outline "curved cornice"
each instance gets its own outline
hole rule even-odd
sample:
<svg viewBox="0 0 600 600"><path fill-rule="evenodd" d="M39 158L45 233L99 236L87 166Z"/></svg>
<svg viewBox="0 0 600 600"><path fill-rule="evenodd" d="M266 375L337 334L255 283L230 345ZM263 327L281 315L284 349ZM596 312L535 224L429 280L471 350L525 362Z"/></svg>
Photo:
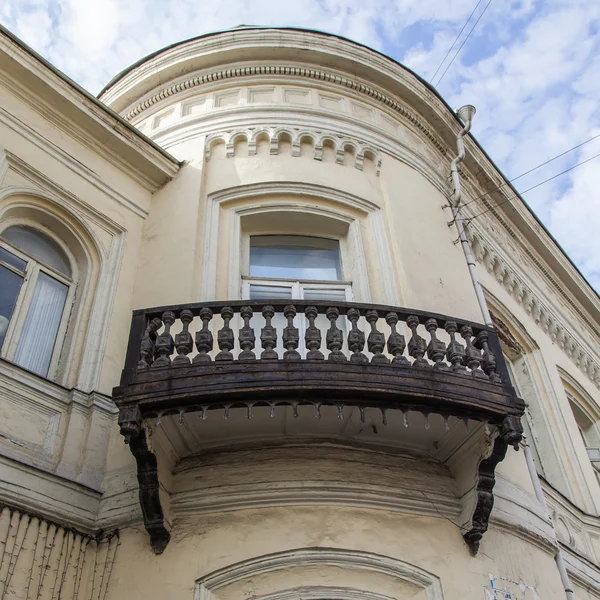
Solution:
<svg viewBox="0 0 600 600"><path fill-rule="evenodd" d="M353 90L386 106L403 118L408 120L422 132L435 146L442 154L446 154L447 150L444 144L419 117L416 113L412 112L392 97L359 81L320 69L309 69L294 65L262 65L233 68L235 69L221 69L196 76L166 86L137 104L125 114L125 118L129 121L147 109L167 98L182 92L214 82L255 76L296 77L325 82Z"/></svg>
<svg viewBox="0 0 600 600"><path fill-rule="evenodd" d="M435 117L452 121L458 126L460 122L455 114L436 91L416 74L392 59L373 50L344 38L318 32L291 28L239 28L232 30L206 35L179 43L160 51L137 63L115 78L100 94L101 100L120 112L168 82L200 72L218 71L228 65L231 71L251 63L262 65L273 63L274 51L279 63L301 63L304 70L309 69L342 71L349 77L403 101L413 107L422 104L426 118Z"/></svg>

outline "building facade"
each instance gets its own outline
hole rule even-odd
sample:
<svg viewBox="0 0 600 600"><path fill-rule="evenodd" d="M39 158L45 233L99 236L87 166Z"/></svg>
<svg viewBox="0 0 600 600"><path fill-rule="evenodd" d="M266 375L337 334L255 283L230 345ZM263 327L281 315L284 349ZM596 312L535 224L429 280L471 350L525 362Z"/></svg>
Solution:
<svg viewBox="0 0 600 600"><path fill-rule="evenodd" d="M306 30L242 27L189 40L157 52L115 77L96 100L6 31L0 37L0 504L0 598L291 600L592 599L600 596L600 299L468 132L473 114L467 107L458 115L417 75L377 52L336 36Z"/></svg>

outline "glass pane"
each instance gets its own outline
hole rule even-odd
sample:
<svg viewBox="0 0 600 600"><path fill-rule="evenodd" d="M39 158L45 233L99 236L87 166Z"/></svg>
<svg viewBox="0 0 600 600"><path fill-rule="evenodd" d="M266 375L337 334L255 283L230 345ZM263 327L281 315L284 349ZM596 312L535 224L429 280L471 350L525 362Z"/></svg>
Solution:
<svg viewBox="0 0 600 600"><path fill-rule="evenodd" d="M291 287L260 285L250 285L250 300L267 300L292 299L292 291Z"/></svg>
<svg viewBox="0 0 600 600"><path fill-rule="evenodd" d="M0 348L2 347L11 317L13 313L17 300L21 286L23 282L23 278L5 267L0 266Z"/></svg>
<svg viewBox="0 0 600 600"><path fill-rule="evenodd" d="M71 269L69 261L64 252L54 240L33 228L25 226L11 226L4 231L0 236L17 248L25 252L61 273L70 277L71 275Z"/></svg>
<svg viewBox="0 0 600 600"><path fill-rule="evenodd" d="M68 287L44 273L40 272L19 341L14 361L21 366L42 376L47 375L67 295Z"/></svg>
<svg viewBox="0 0 600 600"><path fill-rule="evenodd" d="M250 275L258 277L319 280L342 280L340 257L339 241L302 236L251 236L250 241Z"/></svg>
<svg viewBox="0 0 600 600"><path fill-rule="evenodd" d="M15 255L4 248L0 247L0 261L12 266L21 271L25 270L27 262L21 259Z"/></svg>
<svg viewBox="0 0 600 600"><path fill-rule="evenodd" d="M346 294L345 290L335 289L306 289L305 287L303 295L304 299L309 300L329 300L338 302L342 302L346 301Z"/></svg>

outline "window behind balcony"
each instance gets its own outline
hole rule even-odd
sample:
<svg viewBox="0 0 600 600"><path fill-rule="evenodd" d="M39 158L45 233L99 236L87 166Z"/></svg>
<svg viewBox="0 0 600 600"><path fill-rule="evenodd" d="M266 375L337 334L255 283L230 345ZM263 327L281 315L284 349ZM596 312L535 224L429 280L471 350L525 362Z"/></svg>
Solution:
<svg viewBox="0 0 600 600"><path fill-rule="evenodd" d="M0 352L17 364L42 376L48 375L65 318L65 310L72 286L72 274L69 260L62 248L51 238L34 228L19 225L9 227L0 234Z"/></svg>
<svg viewBox="0 0 600 600"><path fill-rule="evenodd" d="M250 237L249 277L244 278L243 293L245 298L260 300L265 299L296 299L346 301L351 299L351 283L343 281L339 241L325 238L294 235L257 235Z"/></svg>

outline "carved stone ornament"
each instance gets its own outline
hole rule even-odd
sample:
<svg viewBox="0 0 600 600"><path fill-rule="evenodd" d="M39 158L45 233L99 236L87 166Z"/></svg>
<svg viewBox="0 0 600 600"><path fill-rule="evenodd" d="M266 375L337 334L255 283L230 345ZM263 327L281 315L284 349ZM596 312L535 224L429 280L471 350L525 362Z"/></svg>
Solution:
<svg viewBox="0 0 600 600"><path fill-rule="evenodd" d="M164 523L164 516L159 495L159 487L158 468L156 458L148 446L146 434L141 422L141 414L138 405L124 405L119 412L119 420L120 430L136 461L140 504L145 527L150 535L152 548L155 554L162 554L170 539L170 534Z"/></svg>
<svg viewBox="0 0 600 600"><path fill-rule="evenodd" d="M594 337L598 333L591 322L556 281L550 280L558 296L573 309L573 318L565 322L541 295L535 292L519 274L511 262L503 256L497 246L489 241L486 235L474 228L468 228L473 248L475 259L484 265L487 270L516 302L522 306L526 313L532 317L550 338L573 362L596 387L600 389L600 371L599 352L593 354L581 343L579 337L570 332L587 326L593 333ZM520 348L513 347L513 340L503 337L505 333L502 322L495 319L499 337L515 352ZM537 264L534 256L528 257ZM523 253L528 254L527 250L523 248Z"/></svg>
<svg viewBox="0 0 600 600"><path fill-rule="evenodd" d="M505 457L507 451L508 445L502 436L498 436L494 442L492 453L489 457L481 461L478 470L478 477L476 490L477 496L476 506L473 514L471 529L466 533L463 536L472 555L478 554L480 541L488 528L490 516L494 503L493 489L495 485L495 471L496 467Z"/></svg>

